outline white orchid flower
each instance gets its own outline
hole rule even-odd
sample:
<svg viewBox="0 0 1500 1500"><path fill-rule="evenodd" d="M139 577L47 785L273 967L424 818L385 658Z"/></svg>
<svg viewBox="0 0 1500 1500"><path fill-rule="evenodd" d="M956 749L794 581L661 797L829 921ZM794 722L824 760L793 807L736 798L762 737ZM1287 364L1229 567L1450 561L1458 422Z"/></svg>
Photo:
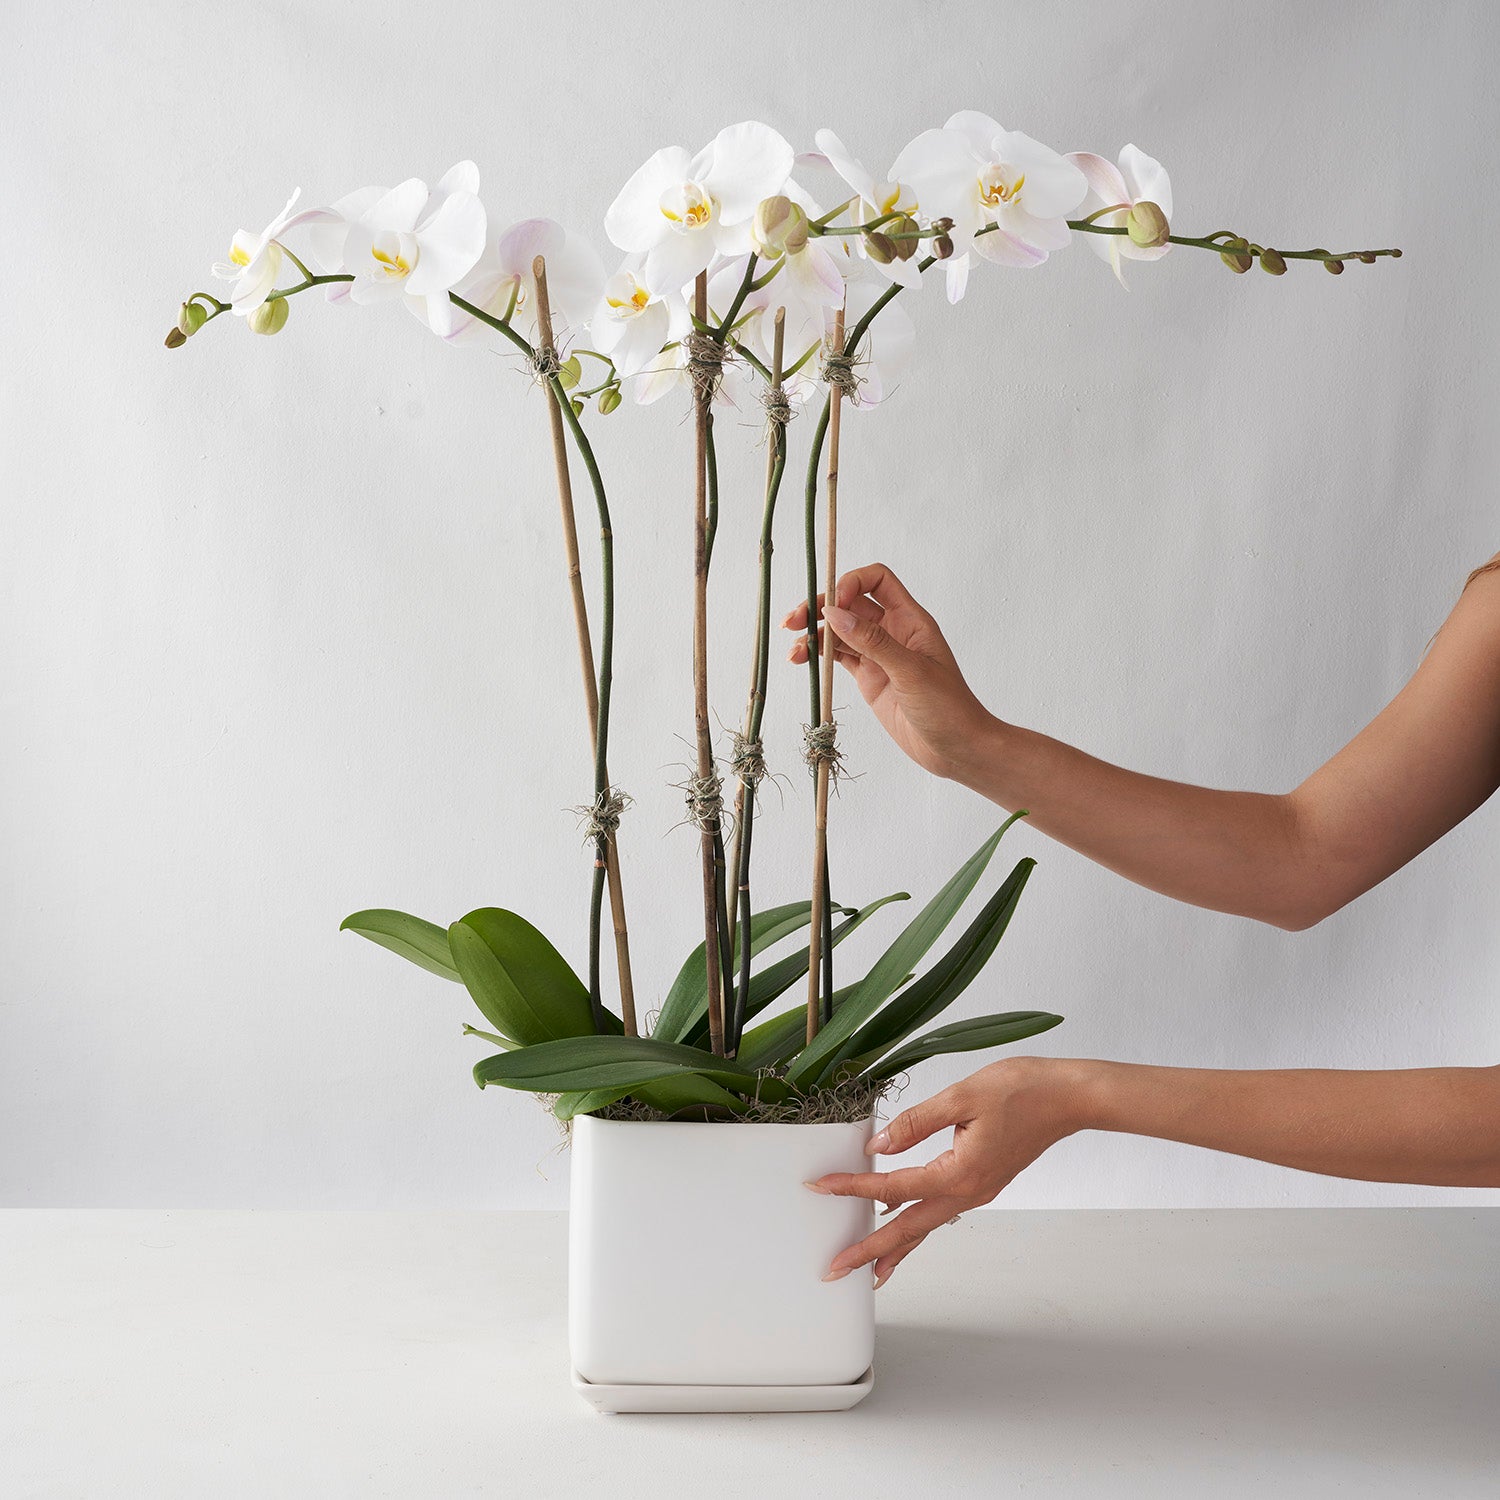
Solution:
<svg viewBox="0 0 1500 1500"><path fill-rule="evenodd" d="M993 119L976 111L959 111L939 130L927 130L901 151L891 175L913 186L927 215L953 219L952 235L958 255L971 251L995 263L1016 268L1043 264L1050 252L1067 246L1071 235L1065 220L1084 198L1088 184L1079 168L1060 154L1020 132L1006 130Z"/></svg>
<svg viewBox="0 0 1500 1500"><path fill-rule="evenodd" d="M472 271L451 290L493 317L507 317L533 343L537 342L536 293L533 263L538 254L544 258L554 341L559 341L586 322L599 300L604 282L603 265L591 246L550 219L526 219L500 233L490 232L484 252ZM435 313L428 299L411 299L407 304L449 343L491 342L499 336L482 321L454 305L445 292Z"/></svg>
<svg viewBox="0 0 1500 1500"><path fill-rule="evenodd" d="M916 219L919 214L919 202L913 188L900 181L879 180L853 156L835 133L825 128L816 132L815 139L822 156L857 196L854 212L855 222L863 225L896 212ZM897 258L887 263L874 260L869 261L881 275L908 288L920 287L921 279L917 266L917 256L905 259ZM862 237L855 239L856 253L868 258Z"/></svg>
<svg viewBox="0 0 1500 1500"><path fill-rule="evenodd" d="M215 277L234 282L229 299L232 312L245 317L264 303L275 286L284 258L284 251L277 238L300 225L331 220L334 212L325 208L294 212L301 188L294 191L281 212L258 234L242 229L233 236L228 261L215 263L212 269Z"/></svg>
<svg viewBox="0 0 1500 1500"><path fill-rule="evenodd" d="M478 171L472 162L465 161L453 166L433 188L415 177L392 189L364 188L336 202L331 209L339 220L313 230L312 249L327 271L352 273L354 280L330 292L330 300L370 304L406 296L423 300L429 321L436 327L448 305L447 292L474 268L487 242L485 211L477 196Z"/></svg>
<svg viewBox="0 0 1500 1500"><path fill-rule="evenodd" d="M1125 228L1129 208L1145 200L1156 204L1169 221L1172 213L1172 196L1169 176L1160 163L1129 143L1121 151L1117 166L1091 152L1070 153L1068 159L1081 170L1089 187L1079 217L1089 217L1102 208L1124 205L1119 211L1101 215L1093 221L1107 227ZM1122 258L1153 262L1166 254L1172 246L1139 246L1126 234L1088 237L1092 250L1110 264L1123 287Z"/></svg>
<svg viewBox="0 0 1500 1500"><path fill-rule="evenodd" d="M606 213L605 227L611 241L622 250L643 257L641 279L651 295L678 292L709 266L716 255L734 256L750 250L750 223L760 201L779 192L791 173L794 156L790 143L770 127L751 121L727 127L695 157L679 146L658 151L632 176Z"/></svg>
<svg viewBox="0 0 1500 1500"><path fill-rule="evenodd" d="M598 352L611 357L621 378L637 376L656 361L666 344L681 340L692 326L687 304L680 294L652 294L642 277L642 256L631 256L606 282L590 323L591 346Z"/></svg>

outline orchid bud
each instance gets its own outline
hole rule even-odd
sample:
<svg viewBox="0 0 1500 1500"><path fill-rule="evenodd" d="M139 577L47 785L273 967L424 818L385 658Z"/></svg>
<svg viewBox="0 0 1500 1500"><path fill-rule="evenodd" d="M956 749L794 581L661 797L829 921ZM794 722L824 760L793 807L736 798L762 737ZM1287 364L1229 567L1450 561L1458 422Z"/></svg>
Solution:
<svg viewBox="0 0 1500 1500"><path fill-rule="evenodd" d="M1344 269L1343 262L1340 260L1331 258L1323 262L1326 271L1334 275L1342 274Z"/></svg>
<svg viewBox="0 0 1500 1500"><path fill-rule="evenodd" d="M948 259L953 255L955 247L951 236L946 233L941 233L932 240L932 252L935 258L940 261Z"/></svg>
<svg viewBox="0 0 1500 1500"><path fill-rule="evenodd" d="M557 378L564 391L575 387L581 378L581 363L576 355L570 357L559 366Z"/></svg>
<svg viewBox="0 0 1500 1500"><path fill-rule="evenodd" d="M207 318L206 310L196 300L182 303L177 326L185 337L190 337L202 327Z"/></svg>
<svg viewBox="0 0 1500 1500"><path fill-rule="evenodd" d="M1156 248L1167 244L1170 231L1167 217L1156 203L1145 199L1134 204L1126 215L1126 227L1129 238L1137 246L1143 248Z"/></svg>
<svg viewBox="0 0 1500 1500"><path fill-rule="evenodd" d="M893 223L891 237L897 258L903 261L909 260L917 251L919 243L918 236L919 226L915 220L904 215Z"/></svg>
<svg viewBox="0 0 1500 1500"><path fill-rule="evenodd" d="M752 242L758 254L770 260L788 253L795 254L805 248L809 235L809 225L806 213L802 208L784 195L777 195L761 201L757 208L752 227Z"/></svg>
<svg viewBox="0 0 1500 1500"><path fill-rule="evenodd" d="M945 216L933 221L932 227L941 235L949 233L954 228L954 220L950 217Z"/></svg>
<svg viewBox="0 0 1500 1500"><path fill-rule="evenodd" d="M1242 274L1249 270L1253 260L1248 250L1248 243L1243 239L1238 238L1226 242L1225 248L1221 252L1221 259L1235 274Z"/></svg>
<svg viewBox="0 0 1500 1500"><path fill-rule="evenodd" d="M1271 248L1267 248L1261 252L1260 261L1262 270L1269 274L1279 276L1285 274L1287 268L1285 260L1279 252Z"/></svg>
<svg viewBox="0 0 1500 1500"><path fill-rule="evenodd" d="M585 408L585 404L582 399L577 398L573 398L570 402L571 409L575 417L581 417Z"/></svg>
<svg viewBox="0 0 1500 1500"><path fill-rule="evenodd" d="M1358 259L1365 264L1374 264L1376 260L1376 256L1372 253L1368 252L1359 253Z"/></svg>
<svg viewBox="0 0 1500 1500"><path fill-rule="evenodd" d="M880 264L889 264L897 258L896 244L889 236L879 231L867 231L863 237L865 248L869 258Z"/></svg>
<svg viewBox="0 0 1500 1500"><path fill-rule="evenodd" d="M618 386L609 386L599 393L596 404L601 415L608 415L617 409L622 403L622 397Z"/></svg>
<svg viewBox="0 0 1500 1500"><path fill-rule="evenodd" d="M248 315L247 322L252 332L263 335L272 335L278 332L285 326L289 314L288 301L284 296L263 302Z"/></svg>
<svg viewBox="0 0 1500 1500"><path fill-rule="evenodd" d="M180 328L174 325L164 340L165 346L169 349L181 348L187 340Z"/></svg>

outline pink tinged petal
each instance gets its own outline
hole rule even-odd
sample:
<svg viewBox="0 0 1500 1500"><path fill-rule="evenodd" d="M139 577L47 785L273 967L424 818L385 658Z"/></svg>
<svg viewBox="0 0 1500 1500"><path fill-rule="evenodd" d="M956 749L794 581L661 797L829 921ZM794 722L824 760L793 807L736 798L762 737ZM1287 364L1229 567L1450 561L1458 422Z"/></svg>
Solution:
<svg viewBox="0 0 1500 1500"><path fill-rule="evenodd" d="M1122 244L1134 250L1125 235L1104 235L1084 232L1081 237L1095 254L1108 263L1115 264ZM1128 210L1102 216L1093 222L1105 227L1124 227Z"/></svg>
<svg viewBox="0 0 1500 1500"><path fill-rule="evenodd" d="M713 142L711 163L702 183L718 201L720 222L729 225L750 220L761 200L776 193L792 173L794 153L788 141L769 126L751 120L722 129Z"/></svg>
<svg viewBox="0 0 1500 1500"><path fill-rule="evenodd" d="M1069 153L1067 159L1082 172L1090 193L1098 202L1087 205L1090 209L1133 201L1119 169L1105 158L1089 152Z"/></svg>
<svg viewBox="0 0 1500 1500"><path fill-rule="evenodd" d="M657 152L637 170L621 190L605 215L605 231L611 241L622 250L644 252L650 250L662 236L674 232L659 210L661 195L668 187L689 180L690 156L683 147L669 147Z"/></svg>
<svg viewBox="0 0 1500 1500"><path fill-rule="evenodd" d="M565 235L563 245L548 258L548 283L555 329L565 332L582 325L600 293L604 280L603 265L594 249L583 240Z"/></svg>
<svg viewBox="0 0 1500 1500"><path fill-rule="evenodd" d="M427 187L420 179L411 178L387 192L367 209L358 222L369 230L387 230L407 234L413 230L426 207L429 195Z"/></svg>
<svg viewBox="0 0 1500 1500"><path fill-rule="evenodd" d="M966 254L949 259L945 266L945 289L949 303L955 305L961 301L966 292L971 264L970 256Z"/></svg>
<svg viewBox="0 0 1500 1500"><path fill-rule="evenodd" d="M497 251L499 266L503 272L531 277L534 258L540 254L549 261L549 292L552 286L551 261L562 248L564 241L564 232L560 225L549 219L536 218L522 221L507 228L498 240Z"/></svg>
<svg viewBox="0 0 1500 1500"><path fill-rule="evenodd" d="M706 270L714 254L714 237L701 229L682 233L671 233L648 252L642 278L648 290L655 294L678 293L702 271Z"/></svg>
<svg viewBox="0 0 1500 1500"><path fill-rule="evenodd" d="M964 110L953 113L945 124L944 129L953 133L964 140L978 161L990 162L999 159L995 154L997 140L1008 133L994 118L977 111Z"/></svg>
<svg viewBox="0 0 1500 1500"><path fill-rule="evenodd" d="M808 296L816 298L828 306L839 306L845 301L845 285L839 266L834 257L815 242L811 242L801 253L787 257L787 270Z"/></svg>
<svg viewBox="0 0 1500 1500"><path fill-rule="evenodd" d="M1029 268L1042 264L1047 258L1047 253L1013 237L1004 231L997 229L974 239L973 250L985 259L995 264L1013 268Z"/></svg>
<svg viewBox="0 0 1500 1500"><path fill-rule="evenodd" d="M384 196L387 189L371 186L356 191L338 200L329 207L330 220L315 222L309 232L308 239L313 258L325 273L333 273L344 268L345 243L351 223L358 220Z"/></svg>
<svg viewBox="0 0 1500 1500"><path fill-rule="evenodd" d="M1053 251L1066 248L1072 240L1066 220L1059 218L1042 218L1030 212L1024 207L1014 203L1000 205L996 215L997 226L1008 234L1038 250Z"/></svg>
<svg viewBox="0 0 1500 1500"><path fill-rule="evenodd" d="M471 270L483 252L486 232L485 210L480 200L467 192L457 192L445 198L430 222L416 234L420 254L406 281L408 291L416 297L434 292L445 292Z"/></svg>
<svg viewBox="0 0 1500 1500"><path fill-rule="evenodd" d="M1078 207L1086 195L1088 184L1082 171L1054 150L1020 132L1006 132L1000 142L1001 160L1022 170L1026 177L1020 198L1029 212L1042 219L1065 217Z"/></svg>
<svg viewBox="0 0 1500 1500"><path fill-rule="evenodd" d="M352 301L351 294L353 282L340 282L331 284L326 288L325 299L330 305L350 305Z"/></svg>
<svg viewBox="0 0 1500 1500"><path fill-rule="evenodd" d="M875 194L875 178L847 149L839 137L827 128L816 131L815 140L828 162L843 180L862 198L873 205Z"/></svg>

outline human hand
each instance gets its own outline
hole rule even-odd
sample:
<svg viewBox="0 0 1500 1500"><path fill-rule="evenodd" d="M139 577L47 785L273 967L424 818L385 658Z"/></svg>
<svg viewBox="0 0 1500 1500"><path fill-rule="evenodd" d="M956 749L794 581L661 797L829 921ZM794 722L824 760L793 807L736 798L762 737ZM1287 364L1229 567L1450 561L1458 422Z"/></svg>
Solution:
<svg viewBox="0 0 1500 1500"><path fill-rule="evenodd" d="M817 1193L868 1198L895 1206L910 1204L896 1218L835 1257L824 1280L837 1280L873 1261L876 1288L936 1228L995 1198L1018 1174L1054 1144L1084 1126L1083 1104L1088 1065L1068 1059L1022 1057L1000 1060L897 1116L867 1144L867 1155L901 1154L949 1125L954 1128L953 1146L925 1166L882 1172L829 1174L805 1185Z"/></svg>
<svg viewBox="0 0 1500 1500"><path fill-rule="evenodd" d="M933 774L958 780L986 731L997 723L969 688L939 626L887 566L876 563L847 572L838 580L832 606L818 596L819 615L835 631L835 657L851 672L863 696L889 734L910 758ZM808 607L805 600L787 614L782 627L803 632L788 654L790 662L807 662ZM817 630L818 650L823 650L823 631Z"/></svg>

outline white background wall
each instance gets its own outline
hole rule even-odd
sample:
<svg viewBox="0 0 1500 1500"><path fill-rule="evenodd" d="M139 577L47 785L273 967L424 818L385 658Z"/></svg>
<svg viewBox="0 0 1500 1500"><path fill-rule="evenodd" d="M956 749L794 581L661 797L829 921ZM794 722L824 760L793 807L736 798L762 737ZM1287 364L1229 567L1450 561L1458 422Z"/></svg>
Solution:
<svg viewBox="0 0 1500 1500"><path fill-rule="evenodd" d="M6 233L0 590L0 1200L9 1205L554 1206L566 1192L554 1126L528 1097L472 1087L465 996L336 929L347 911L387 903L447 921L478 904L515 904L581 961L588 866L568 811L589 789L542 403L505 361L443 348L400 310L345 314L304 298L275 341L223 324L171 356L160 339L236 226L262 224L298 182L314 200L476 158L492 215L548 214L594 232L615 189L650 151L759 116L802 143L831 123L875 165L956 107L982 108L1064 150L1138 143L1170 165L1183 230L1234 227L1280 245L1403 245L1401 263L1239 278L1193 251L1134 271L1128 296L1082 247L1033 273L984 273L959 311L923 293L919 362L884 410L847 425L844 556L890 560L941 616L976 686L999 712L1137 768L1220 785L1283 790L1346 740L1410 674L1470 568L1495 550L1497 22L1483 4L761 4L749 12L670 1L630 8L326 2L11 6L1 22ZM962 1013L1037 1005L1069 1016L1037 1049L1179 1064L1388 1066L1496 1061L1500 811L1492 807L1359 904L1301 936L1170 904L1021 829L1007 842L1042 861L1010 936ZM594 423L615 502L623 592L614 770L638 801L624 836L639 976L658 996L695 934L695 846L670 789L689 732L690 429L672 401ZM839 897L931 891L998 816L969 793L924 778L883 740L843 683L853 780L834 809ZM1461 1202L1465 1194L1335 1183L1155 1143L1080 1137L1052 1153L1008 1193L1016 1206ZM743 694L761 457L749 414L722 422L726 497L715 584L715 705L733 720ZM800 775L757 837L765 898L800 894L810 799ZM767 716L774 758L791 767L804 679L786 667ZM781 599L797 594L796 498L782 510ZM964 1072L962 1058L919 1073L914 1098Z"/></svg>

